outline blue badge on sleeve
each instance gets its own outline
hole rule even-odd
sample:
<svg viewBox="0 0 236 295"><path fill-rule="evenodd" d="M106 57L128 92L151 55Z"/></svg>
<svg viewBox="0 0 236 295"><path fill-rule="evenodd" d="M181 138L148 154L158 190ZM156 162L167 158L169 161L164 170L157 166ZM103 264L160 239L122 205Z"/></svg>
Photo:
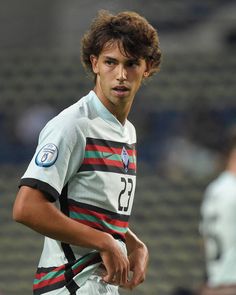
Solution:
<svg viewBox="0 0 236 295"><path fill-rule="evenodd" d="M36 165L40 166L41 167L49 167L53 165L56 161L58 156L58 149L56 145L51 143L49 143L42 147L36 156L35 161Z"/></svg>

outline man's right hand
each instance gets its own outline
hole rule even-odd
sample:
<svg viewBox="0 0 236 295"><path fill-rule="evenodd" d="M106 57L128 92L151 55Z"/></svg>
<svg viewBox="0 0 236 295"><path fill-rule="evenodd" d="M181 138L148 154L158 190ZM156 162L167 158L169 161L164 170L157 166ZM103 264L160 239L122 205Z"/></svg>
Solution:
<svg viewBox="0 0 236 295"><path fill-rule="evenodd" d="M124 285L127 284L130 267L128 258L124 252L123 252L121 247L115 239L111 237L113 241L112 240L110 246L109 244L109 249L101 250L100 253L103 263L105 267L106 271L105 275L103 276L103 280L107 283L120 286L120 285Z"/></svg>

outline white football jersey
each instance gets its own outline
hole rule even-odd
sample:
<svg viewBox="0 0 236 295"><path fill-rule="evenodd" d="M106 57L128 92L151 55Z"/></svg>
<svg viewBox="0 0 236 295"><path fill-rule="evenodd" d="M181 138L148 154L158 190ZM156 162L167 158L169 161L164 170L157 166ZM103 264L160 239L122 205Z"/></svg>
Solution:
<svg viewBox="0 0 236 295"><path fill-rule="evenodd" d="M224 172L214 181L207 188L201 208L202 222L201 220L200 229L204 239L205 248L206 264L208 283L211 286L227 285L236 283L236 176L228 172Z"/></svg>
<svg viewBox="0 0 236 295"><path fill-rule="evenodd" d="M76 221L108 233L118 240L122 248L126 251L123 241L128 228L128 220L131 213L136 183L136 134L134 126L127 120L123 125L106 109L93 91L52 119L40 133L38 145L36 152L19 184L32 187L42 191L49 200L60 204L61 211ZM43 250L34 283L34 294L57 294L63 290L76 290L91 274L101 261L100 255L97 251L66 244L46 237ZM66 291L59 294L70 294Z"/></svg>

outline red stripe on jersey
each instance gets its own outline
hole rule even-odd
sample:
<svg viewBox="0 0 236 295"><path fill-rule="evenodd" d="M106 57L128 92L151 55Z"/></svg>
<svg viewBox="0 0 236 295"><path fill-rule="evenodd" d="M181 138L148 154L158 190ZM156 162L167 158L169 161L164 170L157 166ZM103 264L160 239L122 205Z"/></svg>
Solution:
<svg viewBox="0 0 236 295"><path fill-rule="evenodd" d="M65 280L65 278L64 274L63 274L59 276L54 278L46 279L41 282L37 283L34 283L33 288L34 290L45 287L51 285L52 285Z"/></svg>
<svg viewBox="0 0 236 295"><path fill-rule="evenodd" d="M41 273L36 273L35 276L35 278L39 280L40 279L44 276L48 274L48 272L39 272ZM65 270L65 265L61 265L61 266L54 268L52 269L54 270L50 270L54 272L58 272L64 270Z"/></svg>
<svg viewBox="0 0 236 295"><path fill-rule="evenodd" d="M106 221L108 223L112 225L118 226L121 227L126 228L128 227L128 223L127 221L123 221L115 219L110 217L105 214L100 213L86 209L75 206L69 206L69 210L75 212L89 215L94 216L100 220Z"/></svg>

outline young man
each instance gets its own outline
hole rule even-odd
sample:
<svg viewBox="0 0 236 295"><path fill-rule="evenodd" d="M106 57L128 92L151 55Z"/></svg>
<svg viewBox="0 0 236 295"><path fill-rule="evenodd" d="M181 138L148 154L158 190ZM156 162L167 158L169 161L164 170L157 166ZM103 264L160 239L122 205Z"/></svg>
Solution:
<svg viewBox="0 0 236 295"><path fill-rule="evenodd" d="M13 218L44 235L45 243L34 282L34 294L46 294L50 295L63 294L118 294L118 286L132 289L144 281L148 259L148 251L145 245L128 227L128 220L131 213L136 181L136 136L134 127L127 119L134 98L143 80L158 70L161 56L157 32L144 18L133 12L124 12L114 15L101 10L82 40L82 63L94 74L95 82L94 90L51 120L40 133L38 146L35 154L20 182L20 187L13 209ZM54 205L59 203L60 207Z"/></svg>

